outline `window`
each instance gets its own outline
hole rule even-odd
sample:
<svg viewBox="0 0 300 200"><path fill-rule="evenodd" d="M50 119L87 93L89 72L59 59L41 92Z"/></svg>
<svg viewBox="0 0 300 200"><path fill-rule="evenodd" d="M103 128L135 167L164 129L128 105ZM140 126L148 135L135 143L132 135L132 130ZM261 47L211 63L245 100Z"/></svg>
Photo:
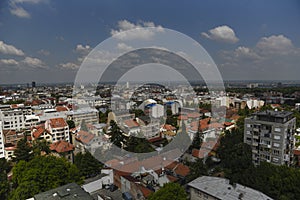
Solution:
<svg viewBox="0 0 300 200"><path fill-rule="evenodd" d="M281 128L274 128L274 131L277 132L281 132Z"/></svg>
<svg viewBox="0 0 300 200"><path fill-rule="evenodd" d="M251 132L250 131L246 131L246 134L251 135Z"/></svg>
<svg viewBox="0 0 300 200"><path fill-rule="evenodd" d="M276 147L280 147L280 144L278 143L273 143L273 146Z"/></svg>
<svg viewBox="0 0 300 200"><path fill-rule="evenodd" d="M251 124L247 124L247 126L246 124L247 128L251 128Z"/></svg>
<svg viewBox="0 0 300 200"><path fill-rule="evenodd" d="M278 150L273 150L273 154L275 155L279 155L280 151Z"/></svg>
<svg viewBox="0 0 300 200"><path fill-rule="evenodd" d="M274 139L279 140L280 140L281 137L278 135L274 135Z"/></svg>

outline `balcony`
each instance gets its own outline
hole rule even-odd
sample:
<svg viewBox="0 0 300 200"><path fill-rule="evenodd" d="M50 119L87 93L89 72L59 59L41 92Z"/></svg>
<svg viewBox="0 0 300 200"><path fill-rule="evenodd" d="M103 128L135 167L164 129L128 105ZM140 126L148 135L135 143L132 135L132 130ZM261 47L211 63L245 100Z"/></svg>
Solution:
<svg viewBox="0 0 300 200"><path fill-rule="evenodd" d="M257 142L253 142L252 145L254 146L258 146L259 143Z"/></svg>
<svg viewBox="0 0 300 200"><path fill-rule="evenodd" d="M257 135L253 135L254 140L255 139L259 139L259 136Z"/></svg>
<svg viewBox="0 0 300 200"><path fill-rule="evenodd" d="M254 149L252 149L252 153L257 154L258 154L258 150Z"/></svg>

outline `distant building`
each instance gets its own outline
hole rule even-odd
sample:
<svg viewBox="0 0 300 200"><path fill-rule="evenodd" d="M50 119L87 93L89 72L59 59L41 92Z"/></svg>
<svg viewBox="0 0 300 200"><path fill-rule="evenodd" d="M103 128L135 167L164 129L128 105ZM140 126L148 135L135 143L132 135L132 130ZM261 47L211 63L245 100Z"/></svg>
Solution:
<svg viewBox="0 0 300 200"><path fill-rule="evenodd" d="M244 143L250 145L252 149L252 160L255 165L259 165L263 161L269 162L278 165L282 165L284 164L289 166L292 164L293 158L294 139L296 119L293 116L293 112L283 111L269 111L271 110L254 113L251 117L245 119L244 138Z"/></svg>
<svg viewBox="0 0 300 200"><path fill-rule="evenodd" d="M190 199L193 200L221 200L219 199L226 200L240 200L244 199L267 200L273 200L271 198L261 192L245 186L239 184L235 184L231 185L228 179L206 176L202 176L187 184L190 190Z"/></svg>
<svg viewBox="0 0 300 200"><path fill-rule="evenodd" d="M34 81L32 81L32 88L35 88L36 86L36 82Z"/></svg>

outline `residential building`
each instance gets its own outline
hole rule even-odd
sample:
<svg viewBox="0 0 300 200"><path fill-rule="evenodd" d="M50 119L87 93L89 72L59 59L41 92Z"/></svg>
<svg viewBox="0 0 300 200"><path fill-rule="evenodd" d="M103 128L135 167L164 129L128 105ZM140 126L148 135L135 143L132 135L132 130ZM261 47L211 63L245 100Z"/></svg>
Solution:
<svg viewBox="0 0 300 200"><path fill-rule="evenodd" d="M190 192L190 199L193 200L235 200L249 199L262 200L273 200L271 198L261 192L245 186L238 184L230 184L229 180L223 178L206 176L202 176L192 181L188 185Z"/></svg>
<svg viewBox="0 0 300 200"><path fill-rule="evenodd" d="M252 160L255 165L259 165L263 161L269 162L278 165L282 165L284 164L288 166L292 165L293 157L294 139L296 119L293 117L293 113L288 111L274 111L268 110L254 113L251 117L245 119L244 138L244 142L250 145L252 149Z"/></svg>
<svg viewBox="0 0 300 200"><path fill-rule="evenodd" d="M89 108L79 108L81 109L74 110L67 112L66 111L67 119L68 120L72 120L75 122L76 126L82 124L80 123L84 120L85 123L94 124L99 123L99 112L97 109Z"/></svg>
<svg viewBox="0 0 300 200"><path fill-rule="evenodd" d="M77 184L75 183L70 183L63 186L44 192L34 195L34 197L27 200L65 200L73 199L82 200L91 200L95 199Z"/></svg>
<svg viewBox="0 0 300 200"><path fill-rule="evenodd" d="M25 129L26 127L26 120L25 116L28 115L32 115L32 111L31 107L26 107L23 105L11 105L10 107L6 108L1 108L0 111L0 121L2 121L3 122L2 127L3 125L3 130L10 130L8 129L18 130Z"/></svg>
<svg viewBox="0 0 300 200"><path fill-rule="evenodd" d="M65 140L69 142L70 142L69 129L68 125L64 119L62 118L54 118L46 121L45 125L45 129L51 134L52 138L52 142L55 142L61 140Z"/></svg>
<svg viewBox="0 0 300 200"><path fill-rule="evenodd" d="M71 162L73 161L73 154L74 146L68 142L63 140L62 140L55 142L51 144L50 145L50 150L52 151L52 155L59 157L63 157Z"/></svg>
<svg viewBox="0 0 300 200"><path fill-rule="evenodd" d="M4 135L2 129L2 123L0 120L0 158L4 158L5 156L5 154L4 147L5 149L4 144Z"/></svg>

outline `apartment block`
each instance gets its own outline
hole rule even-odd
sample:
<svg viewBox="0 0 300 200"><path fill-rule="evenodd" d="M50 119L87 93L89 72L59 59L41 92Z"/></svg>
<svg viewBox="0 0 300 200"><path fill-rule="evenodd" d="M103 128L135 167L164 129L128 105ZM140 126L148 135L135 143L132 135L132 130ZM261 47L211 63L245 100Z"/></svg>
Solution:
<svg viewBox="0 0 300 200"><path fill-rule="evenodd" d="M68 125L64 119L62 118L53 118L55 119L50 119L46 121L45 125L45 129L51 134L52 138L52 142L56 142L60 140L64 140L70 142L69 129Z"/></svg>
<svg viewBox="0 0 300 200"><path fill-rule="evenodd" d="M0 120L0 158L6 157L5 156L4 147L5 149L4 144L4 137L2 129L2 123Z"/></svg>
<svg viewBox="0 0 300 200"><path fill-rule="evenodd" d="M3 130L9 130L13 129L14 130L18 130L25 129L26 127L26 115L32 115L32 111L31 107L19 106L11 106L9 107L2 107L0 110L0 121L2 121Z"/></svg>
<svg viewBox="0 0 300 200"><path fill-rule="evenodd" d="M244 132L244 143L250 145L252 149L252 160L255 165L259 165L263 161L272 163L278 165L284 165L291 166L293 159L293 150L295 142L294 139L296 119L293 117L293 113L288 111L274 111L268 110L254 113L253 115L245 119Z"/></svg>

